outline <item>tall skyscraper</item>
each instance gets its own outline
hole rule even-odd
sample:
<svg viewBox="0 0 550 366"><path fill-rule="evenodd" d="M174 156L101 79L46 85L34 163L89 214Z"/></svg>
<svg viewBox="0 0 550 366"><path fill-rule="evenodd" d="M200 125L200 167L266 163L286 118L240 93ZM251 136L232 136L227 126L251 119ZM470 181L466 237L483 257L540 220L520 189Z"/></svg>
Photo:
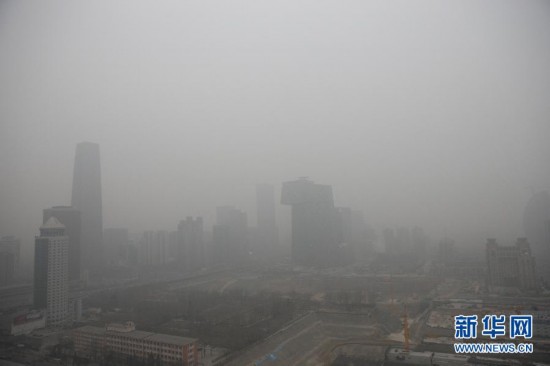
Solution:
<svg viewBox="0 0 550 366"><path fill-rule="evenodd" d="M256 187L257 220L257 227L276 227L275 204L275 198L274 187L269 184L257 184Z"/></svg>
<svg viewBox="0 0 550 366"><path fill-rule="evenodd" d="M524 216L524 228L525 234L528 240L532 245L532 250L534 255L537 259L537 267L540 275L548 282L550 282L550 194L546 191L535 193L525 207Z"/></svg>
<svg viewBox="0 0 550 366"><path fill-rule="evenodd" d="M246 213L232 206L217 207L216 225L213 228L213 250L214 262L218 264L233 264L241 262L247 259L249 251L247 217Z"/></svg>
<svg viewBox="0 0 550 366"><path fill-rule="evenodd" d="M65 232L65 227L54 217L50 217L45 224L40 227L40 236L35 238L34 286L34 307L41 309L46 309L46 322L48 326L60 326L65 324L70 319L68 291L68 261L69 239Z"/></svg>
<svg viewBox="0 0 550 366"><path fill-rule="evenodd" d="M13 236L5 236L0 239L0 286L8 286L12 284L16 276L18 270L20 258L20 240Z"/></svg>
<svg viewBox="0 0 550 366"><path fill-rule="evenodd" d="M205 264L204 251L204 235L203 220L201 216L194 219L188 216L185 220L181 220L178 226L177 237L176 258L180 265L182 265L184 270L193 270L200 269Z"/></svg>
<svg viewBox="0 0 550 366"><path fill-rule="evenodd" d="M43 210L43 223L46 223L50 217L55 217L65 226L66 234L69 239L69 280L72 281L79 280L81 273L81 215L79 211L70 206L54 206L54 207Z"/></svg>
<svg viewBox="0 0 550 366"><path fill-rule="evenodd" d="M368 238L368 232L363 213L361 211L353 210L347 207L336 207L337 233L337 242L340 244L342 251L348 250L346 262L351 262L357 260L367 259L369 254L370 246ZM345 248L346 245L350 248Z"/></svg>
<svg viewBox="0 0 550 366"><path fill-rule="evenodd" d="M76 150L73 181L72 198L71 203L73 207L81 212L81 257L87 260L82 261L83 269L87 269L101 266L103 257L102 238L102 206L101 183L100 160L99 145L95 143L85 142L77 144Z"/></svg>
<svg viewBox="0 0 550 366"><path fill-rule="evenodd" d="M103 232L104 263L111 265L117 265L123 262L127 262L127 255L129 240L129 236L128 229L124 228L106 228Z"/></svg>
<svg viewBox="0 0 550 366"><path fill-rule="evenodd" d="M160 230L158 231L149 230L144 232L139 244L139 263L146 266L157 266L166 264L168 261L169 250L168 243L168 232Z"/></svg>
<svg viewBox="0 0 550 366"><path fill-rule="evenodd" d="M9 286L13 284L15 272L15 258L13 254L9 252L4 252L0 251L0 287Z"/></svg>
<svg viewBox="0 0 550 366"><path fill-rule="evenodd" d="M341 264L342 258L337 241L337 227L336 212L333 201L332 186L316 184L309 180L302 178L298 180L283 183L281 202L292 207L291 219L292 229L292 261L294 265L325 267Z"/></svg>
<svg viewBox="0 0 550 366"><path fill-rule="evenodd" d="M278 245L278 229L276 223L275 200L274 186L267 184L257 184L256 187L257 223L257 227L255 232L254 239L251 244L251 249L261 255L265 255L267 256L273 254Z"/></svg>

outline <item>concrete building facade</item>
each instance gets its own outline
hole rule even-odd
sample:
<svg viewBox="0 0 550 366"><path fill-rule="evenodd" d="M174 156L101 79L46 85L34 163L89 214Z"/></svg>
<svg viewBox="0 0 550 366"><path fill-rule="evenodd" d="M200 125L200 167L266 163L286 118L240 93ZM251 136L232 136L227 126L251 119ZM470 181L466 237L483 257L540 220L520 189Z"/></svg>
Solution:
<svg viewBox="0 0 550 366"><path fill-rule="evenodd" d="M202 217L193 218L189 216L185 220L181 220L178 225L178 230L176 236L176 259L181 266L186 270L196 270L202 268L205 264L204 241L204 230Z"/></svg>
<svg viewBox="0 0 550 366"><path fill-rule="evenodd" d="M291 253L293 265L304 266L324 267L333 266L341 264L341 257L338 246L336 213L333 200L332 186L316 184L304 177L298 180L283 183L281 198L281 203L292 207L291 217L292 233L292 248Z"/></svg>
<svg viewBox="0 0 550 366"><path fill-rule="evenodd" d="M487 274L487 283L489 290L494 290L505 287L515 287L523 290L532 291L537 290L538 286L535 265L535 260L531 253L530 246L526 238L519 238L514 246L502 246L498 245L495 239L488 239L486 246L486 258L488 271Z"/></svg>
<svg viewBox="0 0 550 366"><path fill-rule="evenodd" d="M81 275L81 250L80 246L81 234L81 216L80 212L71 206L54 206L54 207L43 210L43 223L46 223L50 217L56 217L60 223L64 225L66 230L66 234L69 239L69 281L79 280Z"/></svg>
<svg viewBox="0 0 550 366"><path fill-rule="evenodd" d="M154 333L136 330L132 321L124 324L110 324L105 327L86 326L75 329L73 333L76 355L93 358L103 357L111 352L115 358L125 361L130 357L144 361L152 359L159 360L166 365L176 365L195 366L200 364L200 355L198 351L198 343L196 339Z"/></svg>
<svg viewBox="0 0 550 366"><path fill-rule="evenodd" d="M70 319L68 292L69 288L68 283L68 254L69 240L65 232L65 227L54 217L50 217L40 228L40 236L35 239L34 285L34 305L36 309L46 309L46 322L47 326L65 326Z"/></svg>

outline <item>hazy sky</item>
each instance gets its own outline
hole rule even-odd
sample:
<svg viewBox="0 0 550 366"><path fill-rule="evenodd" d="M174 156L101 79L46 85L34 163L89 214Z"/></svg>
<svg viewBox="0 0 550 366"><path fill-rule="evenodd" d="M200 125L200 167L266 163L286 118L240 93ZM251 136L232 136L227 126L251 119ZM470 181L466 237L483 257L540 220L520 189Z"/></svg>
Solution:
<svg viewBox="0 0 550 366"><path fill-rule="evenodd" d="M532 190L550 189L550 2L546 1L251 1L24 1L0 1L0 235L18 234L29 249L41 223L41 209L70 202L75 144L84 140L101 144L104 227L121 226L132 229L175 229L178 220L188 215L203 215L210 227L217 205L234 204L249 212L249 223L254 224L254 183L259 182L279 183L302 176L333 186L337 205L361 208L374 227L422 225L435 239L446 234L483 243L488 235L509 243L522 234L521 215ZM282 214L290 212L288 207L278 208Z"/></svg>

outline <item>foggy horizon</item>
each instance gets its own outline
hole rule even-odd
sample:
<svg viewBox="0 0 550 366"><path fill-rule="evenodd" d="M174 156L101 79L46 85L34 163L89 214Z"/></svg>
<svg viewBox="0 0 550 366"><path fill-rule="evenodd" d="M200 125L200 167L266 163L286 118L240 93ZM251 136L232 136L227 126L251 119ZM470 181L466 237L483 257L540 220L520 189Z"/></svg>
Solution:
<svg viewBox="0 0 550 366"><path fill-rule="evenodd" d="M500 244L510 244L523 235L522 213L532 193L550 189L550 106L550 3L541 1L525 3L505 1L496 6L480 2L368 2L291 2L261 3L246 1L219 4L171 2L162 6L138 2L130 8L114 3L100 2L77 4L64 2L26 3L5 1L0 6L0 66L0 172L0 234L20 237L24 254L30 255L45 207L69 205L76 143L88 141L100 144L104 228L124 227L133 232L162 229L175 230L179 221L187 216L203 216L206 230L211 230L217 206L233 205L247 213L249 226L255 226L255 183L274 184L282 243L288 243L290 209L280 205L281 183L304 176L333 188L335 205L361 210L379 236L384 228L421 226L434 242L448 235L460 245L483 247L486 238L495 236Z"/></svg>

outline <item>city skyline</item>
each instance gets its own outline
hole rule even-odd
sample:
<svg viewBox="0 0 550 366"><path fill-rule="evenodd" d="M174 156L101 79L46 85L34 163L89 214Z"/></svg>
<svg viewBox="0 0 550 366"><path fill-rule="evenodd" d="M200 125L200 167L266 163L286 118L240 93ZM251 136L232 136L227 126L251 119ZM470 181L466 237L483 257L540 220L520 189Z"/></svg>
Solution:
<svg viewBox="0 0 550 366"><path fill-rule="evenodd" d="M0 1L0 176L0 361L11 365L184 366L287 366L550 365L550 0L516 1L360 0L269 0L132 2L48 0L32 2L5 0Z"/></svg>
<svg viewBox="0 0 550 366"><path fill-rule="evenodd" d="M509 1L495 8L481 2L447 5L429 1L423 6L405 3L393 8L377 1L332 9L324 4L299 7L288 1L261 5L241 1L254 16L249 17L227 4L210 14L216 26L196 21L211 11L205 5L169 5L140 13L158 27L153 35L120 4L110 7L113 17L104 22L102 6L89 4L62 8L59 4L27 6L16 2L2 3L0 45L10 57L0 61L5 93L1 101L0 166L4 180L0 194L0 234L19 236L27 257L43 208L70 204L73 146L80 141L94 141L102 146L104 221L107 226L141 229L169 229L185 216L202 216L207 226L215 220L215 206L232 204L254 214L254 183L268 182L280 189L280 183L303 176L332 184L337 205L362 210L372 227L421 226L438 236L450 235L460 242L478 243L486 237L512 238L523 235L522 212L533 191L550 190L550 173L546 165L550 150L545 137L550 135L547 106L550 81L547 66L550 62L547 4L536 2L527 7ZM278 207L281 240L289 237L290 213ZM44 156L56 164L44 165ZM114 19L128 22L123 28Z"/></svg>

